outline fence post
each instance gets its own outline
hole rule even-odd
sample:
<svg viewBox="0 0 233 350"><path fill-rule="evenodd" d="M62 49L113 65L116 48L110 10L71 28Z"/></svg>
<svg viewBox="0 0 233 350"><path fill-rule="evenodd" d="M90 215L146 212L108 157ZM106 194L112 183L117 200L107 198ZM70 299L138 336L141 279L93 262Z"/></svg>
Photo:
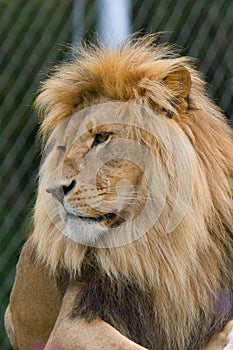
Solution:
<svg viewBox="0 0 233 350"><path fill-rule="evenodd" d="M98 14L97 12L98 20L98 32L102 41L104 45L117 45L124 41L126 37L130 34L131 30L131 19L132 15L131 6L131 0L119 0L115 1L109 0L98 0L97 3Z"/></svg>

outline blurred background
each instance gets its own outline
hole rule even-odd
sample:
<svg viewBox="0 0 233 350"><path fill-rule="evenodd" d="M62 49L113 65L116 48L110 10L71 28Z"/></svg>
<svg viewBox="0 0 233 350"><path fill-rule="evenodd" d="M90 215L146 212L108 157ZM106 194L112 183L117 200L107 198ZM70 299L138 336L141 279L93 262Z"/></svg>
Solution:
<svg viewBox="0 0 233 350"><path fill-rule="evenodd" d="M82 39L93 40L97 32L105 43L119 44L129 33L136 31L149 32L166 31L161 40L176 44L182 49L181 53L197 58L197 67L203 74L209 85L209 94L225 112L230 121L233 121L233 0L227 0L142 0L29 0L0 0L0 99L1 103L0 126L0 176L0 302L0 350L11 349L3 328L3 318L15 274L15 268L21 247L30 229L30 215L34 202L37 183L37 172L40 160L39 149L35 140L38 126L32 107L40 81L44 79L53 66L70 56L69 47Z"/></svg>

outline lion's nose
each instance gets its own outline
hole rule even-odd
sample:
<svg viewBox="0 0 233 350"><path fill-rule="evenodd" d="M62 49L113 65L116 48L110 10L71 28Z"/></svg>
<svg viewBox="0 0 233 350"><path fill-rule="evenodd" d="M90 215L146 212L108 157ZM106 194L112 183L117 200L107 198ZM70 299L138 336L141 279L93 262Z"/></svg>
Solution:
<svg viewBox="0 0 233 350"><path fill-rule="evenodd" d="M56 197L59 202L63 203L64 196L65 196L74 188L76 184L76 180L72 180L69 185L60 185L48 187L46 190L46 192L50 193L54 196Z"/></svg>

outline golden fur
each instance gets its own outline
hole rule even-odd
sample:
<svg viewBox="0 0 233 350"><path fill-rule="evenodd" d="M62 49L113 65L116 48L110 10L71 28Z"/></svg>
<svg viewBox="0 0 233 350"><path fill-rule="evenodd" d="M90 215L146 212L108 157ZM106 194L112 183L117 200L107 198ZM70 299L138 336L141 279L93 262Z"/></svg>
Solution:
<svg viewBox="0 0 233 350"><path fill-rule="evenodd" d="M84 108L101 104L97 114L100 119L106 103L123 102L123 111L128 111L131 123L141 116L141 127L146 125L145 119L155 115L155 121L160 117L167 126L180 157L176 156L177 164L173 164L174 159L167 160L168 150L163 148L147 133L132 131L133 138L137 139L142 137L147 147L157 154L167 178L174 180L173 185L178 187L173 170L185 161L177 138L180 134L183 145L191 158L193 178L193 189L190 205L182 220L169 235L165 231L166 225L174 207L178 189L170 189L176 193L168 193L168 200L159 219L146 234L129 244L116 247L90 248L101 268L107 275L116 280L122 276L134 281L144 290L151 290L151 305L160 317L160 324L167 336L167 349L173 349L173 339L178 337L179 349L184 349L195 325L202 319L203 313L208 318L214 299L223 294L229 295L233 288L232 264L233 260L233 152L232 131L219 110L206 95L204 84L199 75L194 69L189 58L176 56L168 47L152 46L153 37L148 37L134 42L129 41L121 47L114 49L104 49L101 45L82 49L77 59L58 67L48 80L43 83L36 105L42 120L41 130L45 143L59 145L65 132L68 121L73 114L82 112ZM45 194L43 180L47 183L59 162L59 155L52 151L41 167L41 179L34 217L35 226L32 238L36 247L38 258L47 263L53 272L64 266L74 277L80 273L84 257L89 249L86 245L74 243L62 234L52 220L58 217L55 204L50 194ZM164 130L156 130L156 121L150 125L152 132L164 141L166 137ZM184 172L184 188L187 179L189 174ZM129 172L122 169L122 176ZM80 139L76 146L81 148ZM159 187L154 183L156 192Z"/></svg>

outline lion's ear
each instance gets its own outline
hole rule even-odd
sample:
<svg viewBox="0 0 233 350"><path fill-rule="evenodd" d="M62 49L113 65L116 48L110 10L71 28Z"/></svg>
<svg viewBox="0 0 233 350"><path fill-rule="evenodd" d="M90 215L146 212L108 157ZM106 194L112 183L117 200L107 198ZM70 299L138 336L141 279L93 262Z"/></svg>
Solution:
<svg viewBox="0 0 233 350"><path fill-rule="evenodd" d="M188 70L182 66L180 66L175 70L173 71L163 80L168 89L169 89L174 92L175 97L180 98L184 98L186 99L189 95L191 87L191 79L190 74Z"/></svg>

